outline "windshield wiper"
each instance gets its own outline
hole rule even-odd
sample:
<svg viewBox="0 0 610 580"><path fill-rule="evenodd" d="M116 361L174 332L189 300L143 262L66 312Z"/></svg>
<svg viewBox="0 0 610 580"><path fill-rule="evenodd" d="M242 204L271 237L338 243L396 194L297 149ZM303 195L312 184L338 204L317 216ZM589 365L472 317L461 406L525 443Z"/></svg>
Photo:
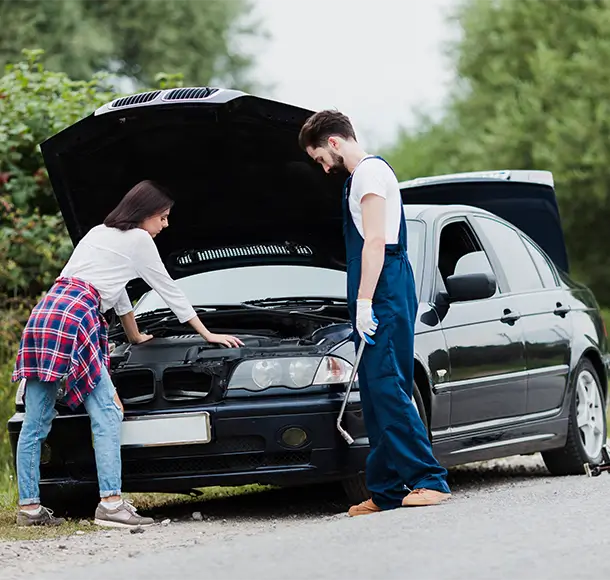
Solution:
<svg viewBox="0 0 610 580"><path fill-rule="evenodd" d="M346 298L332 297L306 296L292 296L290 297L271 297L249 300L242 303L246 305L265 306L275 306L273 305L284 306L289 304L300 305L315 305L328 306L339 305L343 306L347 304Z"/></svg>

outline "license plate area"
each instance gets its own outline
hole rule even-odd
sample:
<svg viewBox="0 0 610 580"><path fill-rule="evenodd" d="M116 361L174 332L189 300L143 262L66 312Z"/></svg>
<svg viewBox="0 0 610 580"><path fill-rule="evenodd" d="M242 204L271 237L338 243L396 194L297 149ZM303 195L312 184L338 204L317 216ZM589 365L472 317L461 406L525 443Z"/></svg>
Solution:
<svg viewBox="0 0 610 580"><path fill-rule="evenodd" d="M126 417L122 424L121 433L121 447L148 447L210 443L211 439L211 429L209 412L198 412L178 415L173 414L142 416L130 418Z"/></svg>

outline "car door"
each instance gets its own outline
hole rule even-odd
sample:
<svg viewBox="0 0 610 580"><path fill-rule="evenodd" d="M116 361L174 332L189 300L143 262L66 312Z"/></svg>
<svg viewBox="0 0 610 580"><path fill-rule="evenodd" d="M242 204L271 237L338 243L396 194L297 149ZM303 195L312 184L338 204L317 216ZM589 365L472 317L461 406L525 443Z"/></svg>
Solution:
<svg viewBox="0 0 610 580"><path fill-rule="evenodd" d="M437 253L437 296L442 296L445 289L445 281L449 275L488 272L493 273L498 281L498 288L495 295L491 298L469 302L453 302L447 307L438 306L439 315L448 350L450 368L443 381L434 386L439 393L449 391L451 395L450 423L453 430L466 431L476 428L482 423L518 416L525 414L527 389L525 351L521 321L514 313L516 308L513 298L505 293L505 283L501 272L494 270L488 257L488 252L472 228L467 218L463 216L443 223L438 238Z"/></svg>
<svg viewBox="0 0 610 580"><path fill-rule="evenodd" d="M522 322L525 340L526 363L528 379L526 413L555 412L560 407L567 384L570 356L571 333L570 308L563 290L559 285L556 272L538 246L511 226L494 218L477 216L475 220L485 236L491 240L497 259L503 264L511 294Z"/></svg>

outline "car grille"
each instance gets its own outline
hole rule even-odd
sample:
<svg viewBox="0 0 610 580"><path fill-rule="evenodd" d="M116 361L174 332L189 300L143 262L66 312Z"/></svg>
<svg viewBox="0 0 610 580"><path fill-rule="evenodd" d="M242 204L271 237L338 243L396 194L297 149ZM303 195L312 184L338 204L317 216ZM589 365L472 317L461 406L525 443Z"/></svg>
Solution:
<svg viewBox="0 0 610 580"><path fill-rule="evenodd" d="M250 453L231 455L225 455L147 460L125 461L123 467L125 476L169 475L174 474L190 474L194 475L221 472L219 473L248 471L270 467L291 467L301 465L308 465L310 461L310 454L306 452L283 452L274 454Z"/></svg>
<svg viewBox="0 0 610 580"><path fill-rule="evenodd" d="M258 470L256 469L304 466L310 465L311 453L304 451L287 451L277 453L265 454L261 452L255 453L239 453L231 455L215 455L191 457L152 458L148 459L122 460L123 477L165 476L178 475L201 475L219 473L226 473ZM70 464L69 468L71 477L80 480L96 479L95 464Z"/></svg>
<svg viewBox="0 0 610 580"><path fill-rule="evenodd" d="M200 87L188 87L186 88L181 88L173 89L168 95L164 96L164 100L170 101L183 100L204 99L209 97L218 92L218 88Z"/></svg>
<svg viewBox="0 0 610 580"><path fill-rule="evenodd" d="M155 99L162 91L158 90L154 91L140 93L126 97L120 98L112 102L111 105L112 108L118 108L149 102Z"/></svg>
<svg viewBox="0 0 610 580"><path fill-rule="evenodd" d="M204 399L209 393L212 387L213 377L210 373L204 372L196 372L191 369L166 369L163 375L163 392L166 399L175 401L199 399Z"/></svg>
<svg viewBox="0 0 610 580"><path fill-rule="evenodd" d="M136 371L121 371L113 373L112 380L122 402L127 405L139 404L147 402L154 398L155 390L155 378L153 372L149 370L138 370Z"/></svg>

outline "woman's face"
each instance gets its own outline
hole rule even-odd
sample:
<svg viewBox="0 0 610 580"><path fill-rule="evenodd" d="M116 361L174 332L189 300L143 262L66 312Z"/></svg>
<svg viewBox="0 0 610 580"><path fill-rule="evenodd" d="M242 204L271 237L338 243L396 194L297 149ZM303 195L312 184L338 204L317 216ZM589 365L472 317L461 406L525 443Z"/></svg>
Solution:
<svg viewBox="0 0 610 580"><path fill-rule="evenodd" d="M168 227L168 217L171 209L167 209L161 213L150 217L144 220L140 225L141 228L145 230L154 238L158 234L165 228Z"/></svg>

